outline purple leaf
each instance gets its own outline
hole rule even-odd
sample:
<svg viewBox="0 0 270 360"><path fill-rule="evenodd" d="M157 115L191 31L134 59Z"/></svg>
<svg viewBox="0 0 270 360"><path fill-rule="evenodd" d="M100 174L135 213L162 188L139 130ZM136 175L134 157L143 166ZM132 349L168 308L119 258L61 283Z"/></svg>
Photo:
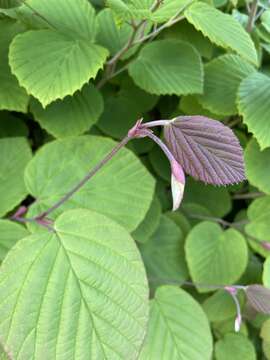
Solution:
<svg viewBox="0 0 270 360"><path fill-rule="evenodd" d="M236 183L245 179L244 162L242 149L237 138L231 129L220 122L203 116L179 116L164 127L165 142L175 158L183 168L186 173L206 183L221 185Z"/></svg>
<svg viewBox="0 0 270 360"><path fill-rule="evenodd" d="M270 314L270 289L265 288L261 285L251 285L247 287L246 292L247 298L250 305L257 311L261 313L268 314Z"/></svg>

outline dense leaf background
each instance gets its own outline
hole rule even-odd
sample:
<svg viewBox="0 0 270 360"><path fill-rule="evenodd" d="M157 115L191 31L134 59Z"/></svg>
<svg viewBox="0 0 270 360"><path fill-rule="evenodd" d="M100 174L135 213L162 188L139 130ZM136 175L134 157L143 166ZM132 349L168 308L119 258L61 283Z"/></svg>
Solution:
<svg viewBox="0 0 270 360"><path fill-rule="evenodd" d="M196 360L243 360L270 359L270 257L270 1L228 0L24 0L0 0L0 324L0 359L37 360L101 359ZM52 206L83 178L126 134L139 118L147 121L172 119L181 116L185 119L164 130L156 127L155 132L177 156L187 175L183 202L179 210L173 213L170 189L170 164L160 148L148 138L132 140L78 192L48 216L47 222L38 221L26 222L14 220L35 217ZM236 184L230 165L235 167L238 180L242 180L244 172L237 142L229 142L233 130L243 148L246 180ZM242 317L240 331L235 333L236 304L233 285L242 285L236 294ZM213 167L206 169L209 158ZM178 143L171 140L178 133Z"/></svg>

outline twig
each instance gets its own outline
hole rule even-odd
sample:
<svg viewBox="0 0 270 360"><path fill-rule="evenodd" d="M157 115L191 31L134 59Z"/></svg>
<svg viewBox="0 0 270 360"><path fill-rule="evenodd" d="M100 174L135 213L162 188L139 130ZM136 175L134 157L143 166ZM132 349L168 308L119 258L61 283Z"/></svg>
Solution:
<svg viewBox="0 0 270 360"><path fill-rule="evenodd" d="M105 71L105 75L100 81L97 85L98 90L109 80L115 76L120 73L117 70L115 73L115 69L120 58L130 49L134 46L141 44L148 39L152 39L158 35L162 30L173 25L183 19L184 19L184 16L178 16L185 8L191 4L195 0L191 0L188 4L183 7L167 22L149 34L143 37L145 26L147 25L147 21L145 20L140 21L138 24L132 22L131 25L133 27L133 31L128 41L125 46L121 49L107 62L107 66ZM153 12L157 10L160 5L162 1L158 0L154 2L150 10ZM136 38L140 29L144 29L140 35L136 41ZM120 72L126 69L122 68Z"/></svg>
<svg viewBox="0 0 270 360"><path fill-rule="evenodd" d="M134 45L139 44L145 41L146 40L155 38L162 30L171 26L184 19L186 17L184 16L178 16L195 0L190 0L186 5L179 9L175 15L164 24L149 34L141 38L134 42Z"/></svg>
<svg viewBox="0 0 270 360"><path fill-rule="evenodd" d="M135 45L136 45L141 43L151 38L151 39L155 38L158 34L166 28L170 27L171 26L184 19L186 17L182 16L178 16L180 17L174 18L174 17L163 25L158 28L149 34L139 39L132 44Z"/></svg>
<svg viewBox="0 0 270 360"><path fill-rule="evenodd" d="M69 199L89 181L109 160L111 160L114 155L122 148L128 143L131 137L127 135L127 136L122 139L122 141L117 144L95 167L90 170L82 180L67 193L58 201L52 206L45 211L32 218L25 218L13 215L10 219L16 221L23 223L30 222L35 222L43 226L50 228L51 220L46 217L62 205Z"/></svg>
<svg viewBox="0 0 270 360"><path fill-rule="evenodd" d="M242 119L241 121L241 118L237 117L239 118L236 118L227 123L227 126L231 128L232 128L236 125L240 123L241 123Z"/></svg>
<svg viewBox="0 0 270 360"><path fill-rule="evenodd" d="M249 199L253 199L261 197L265 195L264 193L260 192L252 192L254 193L250 192L252 193L238 194L236 194L231 197L236 200Z"/></svg>
<svg viewBox="0 0 270 360"><path fill-rule="evenodd" d="M266 10L263 8L261 9L260 9L255 17L254 21L255 23Z"/></svg>
<svg viewBox="0 0 270 360"><path fill-rule="evenodd" d="M127 144L131 137L127 136L123 138L121 142L120 142L112 149L110 153L106 155L104 159L99 162L95 167L91 169L87 175L72 189L64 196L51 207L44 212L36 216L35 219L43 219L49 215L51 213L58 208L70 198L88 182L106 163L122 148Z"/></svg>
<svg viewBox="0 0 270 360"><path fill-rule="evenodd" d="M138 31L141 27L145 21L141 21L138 25L133 24L133 31L128 41L124 47L120 50L107 62L106 66L105 75L100 81L97 85L98 90L99 89L110 79L116 75L115 69L119 60L133 45Z"/></svg>
<svg viewBox="0 0 270 360"><path fill-rule="evenodd" d="M223 226L237 229L239 231L245 236L249 239L255 242L267 250L270 250L270 243L267 247L268 242L255 237L246 233L246 232L242 227L242 225L248 224L249 222L247 219L232 223L224 220L223 219L209 216L199 215L187 214L187 216L192 218L209 221L213 221Z"/></svg>
<svg viewBox="0 0 270 360"><path fill-rule="evenodd" d="M211 221L215 222L225 227L229 227L238 228L243 224L242 220L241 222L237 222L233 223L227 221L220 218L208 216L193 214L187 214L188 217L200 220Z"/></svg>
<svg viewBox="0 0 270 360"><path fill-rule="evenodd" d="M217 289L217 288L226 290L226 287L230 287L229 286L236 289L241 289L245 290L246 288L246 286L242 285L230 285L212 284L200 283L188 281L181 281L183 282L174 279L164 278L154 277L150 277L147 279L151 282L158 282L163 281L169 284L173 284L178 285L180 286L185 285L193 287L206 287L210 288Z"/></svg>
<svg viewBox="0 0 270 360"><path fill-rule="evenodd" d="M252 4L251 5L248 21L246 29L250 34L253 29L255 17L256 17L258 4L258 0L253 0Z"/></svg>
<svg viewBox="0 0 270 360"><path fill-rule="evenodd" d="M138 31L142 25L143 25L144 21L141 21L134 29L131 35L131 36L125 46L118 52L115 55L112 59L107 62L107 66L108 64L109 66L116 63L122 56L124 54L130 49L134 42L134 40Z"/></svg>
<svg viewBox="0 0 270 360"><path fill-rule="evenodd" d="M143 20L136 24L133 20L131 23L132 28L133 26L133 31L126 45L115 54L112 59L111 59L107 62L107 66L113 70L112 72L113 72L119 59L135 44L135 41L134 41L139 30L147 24L147 21ZM160 5L161 4L161 0L156 0L158 1L154 2L150 10L154 12ZM109 73L110 77L111 73Z"/></svg>

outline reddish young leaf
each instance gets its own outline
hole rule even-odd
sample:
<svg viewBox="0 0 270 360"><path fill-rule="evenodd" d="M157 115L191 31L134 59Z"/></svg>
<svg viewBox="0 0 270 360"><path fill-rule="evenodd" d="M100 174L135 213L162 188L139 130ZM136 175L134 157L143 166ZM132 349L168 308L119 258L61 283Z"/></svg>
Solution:
<svg viewBox="0 0 270 360"><path fill-rule="evenodd" d="M251 285L247 287L246 292L247 298L250 305L257 311L261 313L268 314L270 314L270 289L265 288L261 285Z"/></svg>
<svg viewBox="0 0 270 360"><path fill-rule="evenodd" d="M242 149L237 138L231 129L220 122L203 116L181 116L176 118L163 128L166 142L168 147L185 172L193 177L206 183L221 185L236 183L245 179L244 162Z"/></svg>

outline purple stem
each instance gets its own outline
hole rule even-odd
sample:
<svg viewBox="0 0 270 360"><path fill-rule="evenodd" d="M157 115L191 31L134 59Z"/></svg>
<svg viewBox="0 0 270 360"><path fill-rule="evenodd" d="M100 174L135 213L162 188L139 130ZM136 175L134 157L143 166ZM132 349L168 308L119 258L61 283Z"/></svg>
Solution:
<svg viewBox="0 0 270 360"><path fill-rule="evenodd" d="M45 211L32 218L25 218L18 216L16 212L10 219L23 223L30 222L35 222L52 230L51 226L51 221L45 217L49 216L48 215L58 208L76 193L81 188L110 160L111 160L114 155L132 139L132 137L128 135L122 139L111 151L111 152L106 155L104 159L103 159L93 168L88 172L84 178L58 201L52 206Z"/></svg>
<svg viewBox="0 0 270 360"><path fill-rule="evenodd" d="M87 175L75 186L57 202L52 206L44 212L38 215L33 219L38 220L39 220L43 219L49 215L51 213L58 208L70 198L88 182L109 160L111 160L114 155L131 140L131 137L127 136L113 148L110 153L107 154L104 159L99 162L95 167L91 169Z"/></svg>
<svg viewBox="0 0 270 360"><path fill-rule="evenodd" d="M153 140L163 151L167 157L170 162L170 163L174 161L175 161L175 159L171 152L168 148L163 142L161 139L156 136L153 132L149 131L148 133L147 131L147 136ZM152 123L147 123L150 124ZM146 125L145 123L144 125Z"/></svg>

